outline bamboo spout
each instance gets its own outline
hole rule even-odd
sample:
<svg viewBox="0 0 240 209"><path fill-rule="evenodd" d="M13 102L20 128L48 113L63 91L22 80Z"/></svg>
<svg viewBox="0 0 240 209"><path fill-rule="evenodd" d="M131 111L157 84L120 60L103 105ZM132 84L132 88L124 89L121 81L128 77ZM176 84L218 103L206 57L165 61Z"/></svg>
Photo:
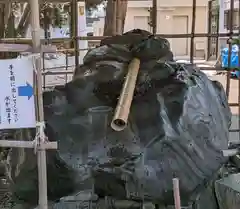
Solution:
<svg viewBox="0 0 240 209"><path fill-rule="evenodd" d="M118 103L116 107L114 116L112 121L111 124L112 129L116 131L120 131L124 130L127 124L129 114L132 101L137 78L140 66L140 60L136 58L134 58L130 63L128 67L128 71L120 96Z"/></svg>

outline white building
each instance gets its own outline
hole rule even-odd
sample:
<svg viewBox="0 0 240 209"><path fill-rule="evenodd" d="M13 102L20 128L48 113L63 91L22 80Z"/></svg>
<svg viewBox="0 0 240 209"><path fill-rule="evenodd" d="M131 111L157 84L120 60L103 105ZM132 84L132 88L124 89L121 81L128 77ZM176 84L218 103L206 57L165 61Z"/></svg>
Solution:
<svg viewBox="0 0 240 209"><path fill-rule="evenodd" d="M230 25L229 21L230 15L230 0L219 0L219 33L228 33L229 31ZM233 32L237 33L238 32L239 24L239 0L234 0L234 4L233 21ZM219 38L219 45L220 49L224 47L226 47L228 38Z"/></svg>
<svg viewBox="0 0 240 209"><path fill-rule="evenodd" d="M191 33L192 13L192 0L157 0L157 34L184 34ZM127 12L125 21L124 32L137 28L149 31L151 31L151 28L148 23L150 18L149 10L152 6L152 0L129 0L128 3ZM208 0L197 0L196 13L196 33L207 33L207 28ZM189 57L190 53L190 39L184 38L169 38L170 45L175 56L182 57L182 58ZM207 44L207 38L194 38L194 51L195 57L200 57L204 58L206 56ZM94 36L102 36L104 28L104 17L101 17L99 20L93 23L93 31Z"/></svg>

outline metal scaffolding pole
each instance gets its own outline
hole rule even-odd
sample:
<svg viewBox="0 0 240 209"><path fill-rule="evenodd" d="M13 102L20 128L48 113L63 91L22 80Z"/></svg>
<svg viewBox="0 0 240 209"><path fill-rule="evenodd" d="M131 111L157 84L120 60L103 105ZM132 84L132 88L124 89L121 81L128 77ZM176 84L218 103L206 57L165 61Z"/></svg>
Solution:
<svg viewBox="0 0 240 209"><path fill-rule="evenodd" d="M79 64L79 40L77 39L78 35L78 11L78 1L76 0L72 0L71 3L71 14L70 12L71 19L70 17L71 23L71 39L73 39L73 46L75 50L74 49L75 57L75 66L77 67Z"/></svg>
<svg viewBox="0 0 240 209"><path fill-rule="evenodd" d="M44 142L44 137L40 137L38 142L39 148L37 152L38 169L39 193L39 209L48 209L47 188L47 180L46 159L46 150L41 146ZM41 51L40 27L39 12L39 1L37 0L30 0L29 3L30 3L31 13L31 20L32 36L33 52L36 53L40 53ZM41 56L40 58L36 58L36 69L37 79L36 77L37 83L37 116L39 123L43 123L44 125L44 117L43 102L42 93L43 95L42 86L41 61ZM44 133L40 133L44 131L43 127L37 126L37 130L35 130L41 134L45 134Z"/></svg>
<svg viewBox="0 0 240 209"><path fill-rule="evenodd" d="M191 32L190 47L190 62L193 63L194 61L194 42L195 32L196 16L196 0L193 0L192 3L192 19Z"/></svg>
<svg viewBox="0 0 240 209"><path fill-rule="evenodd" d="M152 0L152 9L153 7L152 14L152 31L155 36L157 33L157 0Z"/></svg>

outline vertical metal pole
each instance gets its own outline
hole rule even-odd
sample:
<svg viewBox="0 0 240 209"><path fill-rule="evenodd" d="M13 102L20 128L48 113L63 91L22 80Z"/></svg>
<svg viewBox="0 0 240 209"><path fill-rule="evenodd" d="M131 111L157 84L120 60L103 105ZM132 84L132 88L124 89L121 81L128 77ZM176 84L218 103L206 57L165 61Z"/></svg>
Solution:
<svg viewBox="0 0 240 209"><path fill-rule="evenodd" d="M212 0L210 1L208 1L208 32L209 34L212 33L212 28L211 30L212 26L212 20L211 22L212 18ZM208 37L207 40L207 60L210 58L211 54L211 42L212 38L210 37Z"/></svg>
<svg viewBox="0 0 240 209"><path fill-rule="evenodd" d="M47 181L46 160L46 152L44 149L39 149L37 154L38 162L38 170L39 192L39 209L48 209L47 190ZM40 34L39 10L39 4L38 0L30 0L31 16L32 38L34 54L40 52L41 45ZM45 121L44 120L43 100L42 96L43 92L42 91L42 82L41 63L41 59L37 59L36 63L37 73L37 88L38 116L38 120L41 122ZM41 148L41 144L40 147Z"/></svg>
<svg viewBox="0 0 240 209"><path fill-rule="evenodd" d="M45 14L43 14L44 16L44 20L43 18L44 24L44 32L45 44L48 45L49 43L50 34L49 25L49 15L47 11L46 12L46 8L43 13Z"/></svg>
<svg viewBox="0 0 240 209"><path fill-rule="evenodd" d="M118 7L117 9L118 4L117 6L117 1L115 0L110 0L112 1L113 13L113 21L114 25L112 27L112 35L117 35L117 29L118 31L117 26L117 13Z"/></svg>
<svg viewBox="0 0 240 209"><path fill-rule="evenodd" d="M120 9L117 9L121 7L121 3L120 0L115 0L115 2L114 2L116 6L116 29L115 34L117 35L121 35L122 22L121 17L121 13Z"/></svg>
<svg viewBox="0 0 240 209"><path fill-rule="evenodd" d="M70 19L69 24L70 32L70 36L71 40L70 44L70 48L74 48L74 26L75 28L74 24L75 26L74 22L75 24L73 10L74 5L73 4L73 0L72 2L71 0L69 9Z"/></svg>
<svg viewBox="0 0 240 209"><path fill-rule="evenodd" d="M78 31L78 23L79 25L78 20L78 0L73 0L72 7L73 11L74 25L74 40L75 56L75 66L77 67L79 64L79 52Z"/></svg>
<svg viewBox="0 0 240 209"><path fill-rule="evenodd" d="M5 12L5 5L6 4L2 3L0 5L0 28L1 26L0 33L0 37L3 38L4 38L4 34L5 36L4 32L5 22L4 24Z"/></svg>
<svg viewBox="0 0 240 209"><path fill-rule="evenodd" d="M240 0L239 0L238 11L238 35L239 33L238 40L238 49L239 47L238 56L238 72L240 75ZM238 129L240 129L240 76L238 79ZM240 133L239 131L239 137L238 137L240 140Z"/></svg>
<svg viewBox="0 0 240 209"><path fill-rule="evenodd" d="M218 6L217 9L217 20L216 21L217 27L216 31L217 30L216 34L217 32L216 43L216 60L218 58L219 50L219 28L220 20L219 19L220 15L220 11L218 10L220 10Z"/></svg>
<svg viewBox="0 0 240 209"><path fill-rule="evenodd" d="M152 23L153 27L152 30L154 31L152 31L155 36L157 32L157 0L152 0L152 10L153 8L152 13Z"/></svg>
<svg viewBox="0 0 240 209"><path fill-rule="evenodd" d="M42 69L43 77L43 90L47 89L46 88L46 76L48 76L44 73L46 72L45 65L45 53L42 53L42 56L41 56L43 60L42 68L43 70Z"/></svg>
<svg viewBox="0 0 240 209"><path fill-rule="evenodd" d="M194 57L194 40L195 30L196 14L196 0L193 0L192 11L192 20L191 35L190 50L190 62L193 63Z"/></svg>
<svg viewBox="0 0 240 209"><path fill-rule="evenodd" d="M31 21L32 35L33 49L35 53L39 52L41 44L40 43L40 29L39 12L39 4L38 0L31 0L30 2L29 0L31 11Z"/></svg>
<svg viewBox="0 0 240 209"><path fill-rule="evenodd" d="M232 47L232 43L231 39L232 41L233 31L233 23L234 7L234 0L230 0L230 9L229 16L230 14L229 21L229 27L230 25L229 32L229 40L230 40L228 44L229 44L228 51L228 66L227 77L226 88L226 92L227 98L229 98L230 88L230 78L231 74L230 70L231 66Z"/></svg>
<svg viewBox="0 0 240 209"><path fill-rule="evenodd" d="M65 85L68 81L68 73L67 75L68 69L68 64L69 66L68 61L68 53L70 52L66 51L66 63L65 61L66 69L65 81ZM77 66L76 67L77 69Z"/></svg>

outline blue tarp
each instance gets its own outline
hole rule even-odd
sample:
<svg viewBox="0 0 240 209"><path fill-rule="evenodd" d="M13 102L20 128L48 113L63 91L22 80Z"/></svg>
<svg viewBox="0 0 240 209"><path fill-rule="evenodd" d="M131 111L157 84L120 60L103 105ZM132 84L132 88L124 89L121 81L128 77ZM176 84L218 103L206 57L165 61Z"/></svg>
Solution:
<svg viewBox="0 0 240 209"><path fill-rule="evenodd" d="M227 67L234 68L239 68L238 52L239 50L238 45L234 45L232 46L231 59L230 66L228 66L228 49L229 51L228 47L227 47L223 49L222 49L221 53L222 63L222 67L225 68L229 68Z"/></svg>
<svg viewBox="0 0 240 209"><path fill-rule="evenodd" d="M235 72L231 72L232 77L235 77L240 78L240 71L233 71Z"/></svg>
<svg viewBox="0 0 240 209"><path fill-rule="evenodd" d="M231 59L230 66L228 66L228 52L229 48L227 47L223 49L222 50L221 54L222 62L222 67L225 68L235 69L237 68L238 70L231 72L231 74L234 78L235 77L239 78L240 77L240 73L239 69L240 70L238 54L239 49L238 45L234 45L232 46Z"/></svg>

